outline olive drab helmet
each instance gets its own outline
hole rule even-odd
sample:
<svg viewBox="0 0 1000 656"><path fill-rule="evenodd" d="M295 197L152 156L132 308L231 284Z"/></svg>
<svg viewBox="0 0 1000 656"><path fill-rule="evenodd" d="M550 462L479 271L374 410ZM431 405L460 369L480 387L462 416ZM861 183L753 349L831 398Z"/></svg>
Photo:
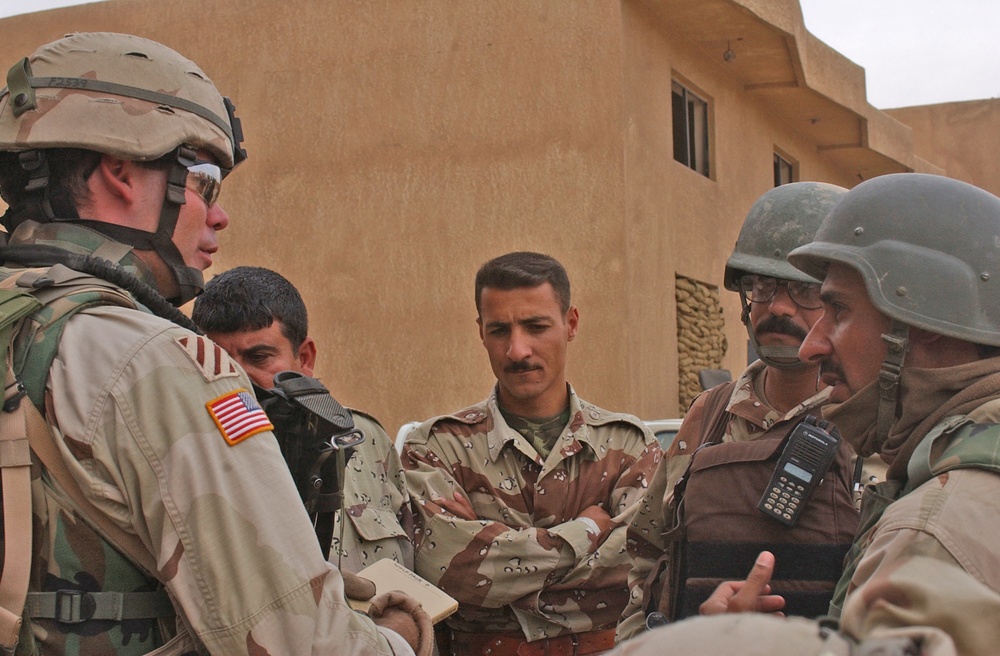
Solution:
<svg viewBox="0 0 1000 656"><path fill-rule="evenodd" d="M195 150L204 148L215 156L224 176L245 159L240 123L228 98L224 98L199 67L170 48L144 38L114 33L77 33L47 44L9 68L6 88L0 91L0 152L16 152L30 179L24 190L33 200L26 217L6 218L9 223L27 218L37 221L74 220L78 217L53 217L47 193L48 166L45 160L46 148L76 148L90 150L128 160L150 161L168 157L174 161L168 173L167 190L156 233L94 221L80 222L138 250L155 250L171 269L181 289L181 303L199 293L204 285L201 271L187 266L171 240L181 204L185 202L187 167L195 163Z"/></svg>
<svg viewBox="0 0 1000 656"><path fill-rule="evenodd" d="M811 241L824 218L847 192L844 188L831 184L818 182L795 182L775 187L764 194L755 202L744 221L733 252L727 261L724 276L724 285L727 290L739 292L741 276L753 274L787 280L816 283L817 279L792 266L787 259L789 253L796 248ZM798 348L794 346L767 346L759 344L750 321L750 307L741 293L740 297L743 308L742 321L746 326L751 344L762 361L777 368L798 368L806 365L798 358Z"/></svg>
<svg viewBox="0 0 1000 656"><path fill-rule="evenodd" d="M941 176L912 173L883 175L864 182L852 189L823 222L813 242L797 249L788 257L794 266L815 277L823 278L831 261L853 268L863 278L870 301L891 320L889 332L882 337L889 347L880 374L880 402L876 441L883 442L895 419L899 377L907 346L909 326L978 344L1000 346L1000 198L967 183Z"/></svg>

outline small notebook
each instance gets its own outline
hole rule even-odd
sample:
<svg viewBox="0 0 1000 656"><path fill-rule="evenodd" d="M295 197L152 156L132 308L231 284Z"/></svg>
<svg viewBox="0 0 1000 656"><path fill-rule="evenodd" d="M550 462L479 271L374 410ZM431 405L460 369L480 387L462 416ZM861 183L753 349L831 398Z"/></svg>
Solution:
<svg viewBox="0 0 1000 656"><path fill-rule="evenodd" d="M360 577L370 580L376 585L376 595L396 590L400 591L416 599L430 616L433 623L437 623L455 612L459 602L426 580L391 559L381 559L356 574ZM369 601L348 599L349 604L356 610L367 612L370 607Z"/></svg>

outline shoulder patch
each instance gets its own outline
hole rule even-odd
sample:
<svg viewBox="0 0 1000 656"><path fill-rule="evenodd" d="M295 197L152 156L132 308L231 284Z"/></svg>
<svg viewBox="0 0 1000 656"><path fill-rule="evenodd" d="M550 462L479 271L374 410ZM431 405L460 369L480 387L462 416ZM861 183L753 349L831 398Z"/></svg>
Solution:
<svg viewBox="0 0 1000 656"><path fill-rule="evenodd" d="M191 334L174 338L174 340L189 357L201 373L207 382L212 382L221 378L239 375L235 363L225 350L204 336Z"/></svg>
<svg viewBox="0 0 1000 656"><path fill-rule="evenodd" d="M265 413L250 392L245 389L240 389L221 396L206 404L209 413L227 443L232 446L255 434L273 430L273 426Z"/></svg>

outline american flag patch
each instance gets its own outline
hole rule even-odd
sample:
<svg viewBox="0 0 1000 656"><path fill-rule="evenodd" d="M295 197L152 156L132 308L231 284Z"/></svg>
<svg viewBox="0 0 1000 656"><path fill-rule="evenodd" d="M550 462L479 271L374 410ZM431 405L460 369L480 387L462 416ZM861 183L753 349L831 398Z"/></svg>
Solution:
<svg viewBox="0 0 1000 656"><path fill-rule="evenodd" d="M257 403L252 394L245 389L241 389L222 396L206 404L207 409L218 427L222 435L229 445L234 445L251 436L266 431L273 430L273 426L265 413Z"/></svg>

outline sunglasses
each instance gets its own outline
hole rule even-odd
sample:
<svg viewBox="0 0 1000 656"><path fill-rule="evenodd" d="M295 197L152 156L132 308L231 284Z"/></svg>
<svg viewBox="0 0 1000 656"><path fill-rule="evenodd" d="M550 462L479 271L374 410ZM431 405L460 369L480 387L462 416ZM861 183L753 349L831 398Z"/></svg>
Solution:
<svg viewBox="0 0 1000 656"><path fill-rule="evenodd" d="M197 162L187 168L186 188L200 196L209 208L217 202L221 189L222 176L220 166L207 162Z"/></svg>
<svg viewBox="0 0 1000 656"><path fill-rule="evenodd" d="M753 303L765 303L772 300L780 286L786 287L789 296L796 305L804 309L819 309L822 305L820 298L820 284L797 281L781 280L771 277L755 275L744 275L740 280L740 292L747 301Z"/></svg>

